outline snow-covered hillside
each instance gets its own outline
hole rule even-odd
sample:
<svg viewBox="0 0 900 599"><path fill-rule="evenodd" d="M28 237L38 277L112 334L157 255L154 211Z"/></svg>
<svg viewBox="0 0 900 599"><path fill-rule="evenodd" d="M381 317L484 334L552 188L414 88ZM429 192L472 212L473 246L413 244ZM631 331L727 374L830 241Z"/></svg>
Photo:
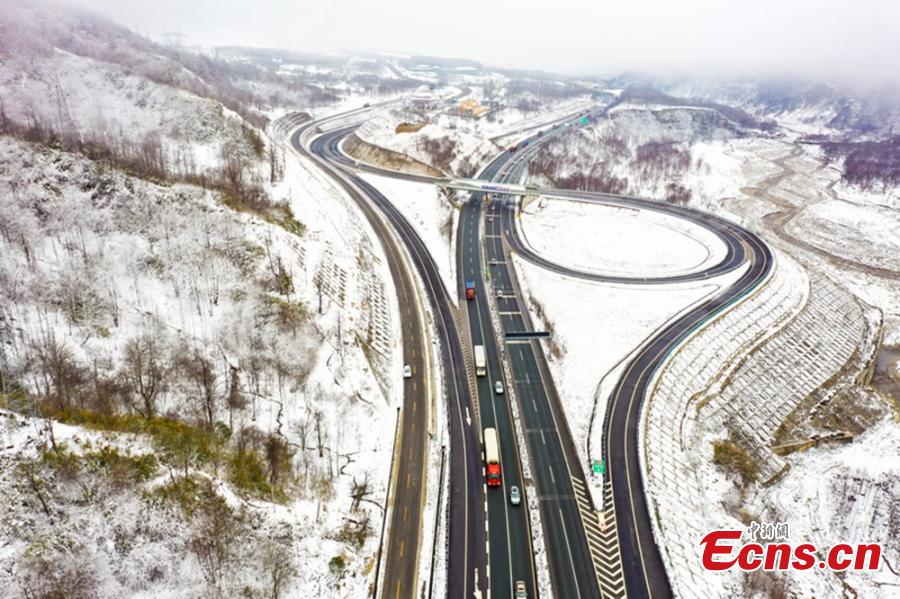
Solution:
<svg viewBox="0 0 900 599"><path fill-rule="evenodd" d="M338 110L344 104L361 105L362 82L343 81L341 96L314 97L311 91L336 84L292 73L277 77L233 54L227 63L158 46L101 17L74 9L13 0L0 4L0 262L0 403L2 411L2 495L18 499L4 504L0 583L10 596L175 596L194 595L361 596L372 580L388 474L401 372L394 290L382 253L356 209L300 158L267 139L259 127L290 96L296 109Z"/></svg>
<svg viewBox="0 0 900 599"><path fill-rule="evenodd" d="M394 423L395 379L399 379L389 280L385 266L356 217L318 188L315 201L303 193L317 184L294 163L289 176L273 193L293 193L301 234L224 207L212 193L190 186L161 187L105 168L84 158L0 137L3 171L17 175L2 182L7 200L0 207L3 347L0 353L6 407L94 428L112 428L111 440L120 451L153 455L160 470L123 490L131 510L159 511L141 498L166 494L166 486L212 477L215 491L236 508L250 500L248 516L289 533L284 545L298 598L340 585L350 597L368 578L386 477ZM46 465L75 447L52 437L35 421L25 425L32 439L10 444L3 458L13 465L38 457L51 514L38 514L32 501L9 508L12 519L31 523L6 532L5 537L16 542L4 557L8 585L22 584L24 551L64 522L53 516L57 509L85 523L66 532L75 545L92 544L99 530L93 522L118 499L103 493L74 513L67 497L71 484ZM100 547L84 568L93 568L105 595L145 591L153 595L174 588L204 588L203 570L196 567L192 578L160 565L150 581L114 573L132 559L130 544L161 531L133 529L123 522L122 541ZM197 436L218 430L221 457L210 461L202 450L186 463L169 453L155 428L171 417L196 428ZM153 550L160 563L182 563L185 544L200 521L163 506L158 526L174 539ZM255 563L231 554L216 584L235 590L252 578ZM284 454L281 475L255 464L277 449ZM20 469L11 466L6 483L21 489ZM105 484L91 467L82 484ZM330 557L340 557L340 570L329 569ZM64 545L47 544L47 559Z"/></svg>
<svg viewBox="0 0 900 599"><path fill-rule="evenodd" d="M490 141L458 129L452 129L430 122L427 117L405 110L387 109L367 122L357 130L358 137L369 144L412 157L416 160L432 166L448 175L473 176L477 171L479 166L498 152L498 147Z"/></svg>

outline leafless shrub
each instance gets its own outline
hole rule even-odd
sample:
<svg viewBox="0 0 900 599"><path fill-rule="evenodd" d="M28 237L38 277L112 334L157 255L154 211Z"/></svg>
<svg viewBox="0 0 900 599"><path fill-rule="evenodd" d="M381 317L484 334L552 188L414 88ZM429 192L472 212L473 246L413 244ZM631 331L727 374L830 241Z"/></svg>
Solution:
<svg viewBox="0 0 900 599"><path fill-rule="evenodd" d="M218 378L213 362L198 349L189 347L183 344L176 349L176 353L173 357L173 363L181 375L189 384L192 388L195 403L206 426L211 430L215 422L219 403Z"/></svg>
<svg viewBox="0 0 900 599"><path fill-rule="evenodd" d="M422 142L422 149L432 157L432 164L442 170L449 171L457 151L455 142L447 137L439 138L425 138Z"/></svg>
<svg viewBox="0 0 900 599"><path fill-rule="evenodd" d="M242 390L239 369L233 366L229 366L229 379L228 388L226 392L226 404L229 410L229 428L233 427L233 420L234 412L242 410L249 404Z"/></svg>
<svg viewBox="0 0 900 599"><path fill-rule="evenodd" d="M635 86L627 89L618 97L620 102L628 101L645 102L673 106L689 106L699 108L705 108L717 112L726 118L743 127L768 131L776 129L776 122L767 120L761 120L741 109L726 105L695 98L679 97L673 97L650 87L642 86Z"/></svg>
<svg viewBox="0 0 900 599"><path fill-rule="evenodd" d="M164 350L160 337L157 333L145 333L129 340L126 344L124 354L124 362L121 371L121 378L128 393L129 400L136 397L138 401L129 401L130 406L147 419L155 418L157 411L157 401L162 395L167 387L169 370L165 362Z"/></svg>
<svg viewBox="0 0 900 599"><path fill-rule="evenodd" d="M555 186L563 188L611 193L625 193L628 187L628 178L618 177L613 174L605 162L596 162L587 170L578 170L566 175L560 175L563 170L563 158L547 152L539 152L529 166L529 173L533 175L542 175L554 182Z"/></svg>
<svg viewBox="0 0 900 599"><path fill-rule="evenodd" d="M269 598L274 599L280 599L286 587L296 575L297 571L290 553L290 547L271 539L267 539L262 542L261 553L261 563L269 583Z"/></svg>
<svg viewBox="0 0 900 599"><path fill-rule="evenodd" d="M574 97L588 93L586 89L576 84L538 79L530 79L519 78L510 80L507 86L507 91L510 96L517 96L528 94L533 96L543 101L554 99L556 100Z"/></svg>
<svg viewBox="0 0 900 599"><path fill-rule="evenodd" d="M60 274L54 286L54 299L70 323L77 325L89 325L98 324L110 313L108 299L97 290L91 277L92 269L79 269L79 270Z"/></svg>
<svg viewBox="0 0 900 599"><path fill-rule="evenodd" d="M54 411L64 411L76 406L83 386L88 381L88 376L83 366L78 363L70 347L64 342L58 341L52 333L30 342L28 353L31 373L35 388L39 390L40 395Z"/></svg>
<svg viewBox="0 0 900 599"><path fill-rule="evenodd" d="M42 552L37 555L25 557L20 565L19 572L19 582L23 595L29 599L86 599L98 596L99 580L93 568L83 558L86 552L80 549L71 551L53 550Z"/></svg>
<svg viewBox="0 0 900 599"><path fill-rule="evenodd" d="M771 599L783 599L788 596L785 579L776 572L765 571L760 569L744 573L744 588L748 596L761 597L767 597Z"/></svg>
<svg viewBox="0 0 900 599"><path fill-rule="evenodd" d="M541 107L541 103L536 100L528 98L521 98L515 103L515 107L520 111L526 113L530 113L537 112Z"/></svg>
<svg viewBox="0 0 900 599"><path fill-rule="evenodd" d="M670 176L687 170L691 164L691 154L689 150L679 148L673 141L655 141L645 143L637 147L631 167L643 178L656 178Z"/></svg>
<svg viewBox="0 0 900 599"><path fill-rule="evenodd" d="M873 189L879 186L885 188L900 185L900 136L895 136L887 140L855 143L851 142L842 143L838 142L822 144L827 156L832 160L844 157L842 179L852 185L856 185L866 189Z"/></svg>
<svg viewBox="0 0 900 599"><path fill-rule="evenodd" d="M686 206L692 198L692 191L681 184L673 183L668 183L666 186L666 200L669 202L677 205Z"/></svg>
<svg viewBox="0 0 900 599"><path fill-rule="evenodd" d="M119 377L107 375L108 369L104 367L101 371L99 366L95 363L92 369L90 382L91 392L88 398L88 409L103 415L110 415L117 412L128 395L128 391Z"/></svg>
<svg viewBox="0 0 900 599"><path fill-rule="evenodd" d="M218 590L221 584L224 572L236 553L236 542L240 532L240 528L237 516L222 497L217 494L210 488L206 490L204 499L198 505L199 510L194 533L189 540L188 547L197 558L211 587Z"/></svg>
<svg viewBox="0 0 900 599"><path fill-rule="evenodd" d="M265 454L270 484L276 487L282 486L291 476L293 465L292 461L294 453L290 448L284 438L276 434L269 434L266 439L265 444Z"/></svg>

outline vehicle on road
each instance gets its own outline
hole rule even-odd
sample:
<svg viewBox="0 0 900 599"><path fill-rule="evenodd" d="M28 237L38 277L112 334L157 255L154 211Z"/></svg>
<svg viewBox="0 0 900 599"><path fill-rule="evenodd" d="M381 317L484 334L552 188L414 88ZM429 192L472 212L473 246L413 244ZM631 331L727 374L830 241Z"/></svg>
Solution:
<svg viewBox="0 0 900 599"><path fill-rule="evenodd" d="M370 102L369 104L368 102L363 104L363 108L369 108L370 106Z"/></svg>
<svg viewBox="0 0 900 599"><path fill-rule="evenodd" d="M514 599L527 599L527 590L524 581L515 581L515 590Z"/></svg>
<svg viewBox="0 0 900 599"><path fill-rule="evenodd" d="M408 379L412 377L412 371L410 365L406 364L408 365L404 365L403 371L403 375L404 379Z"/></svg>
<svg viewBox="0 0 900 599"><path fill-rule="evenodd" d="M475 360L476 376L485 376L487 372L486 369L486 359L484 345L474 345L474 356Z"/></svg>
<svg viewBox="0 0 900 599"><path fill-rule="evenodd" d="M475 300L475 281L466 281L465 286L465 294L467 300Z"/></svg>
<svg viewBox="0 0 900 599"><path fill-rule="evenodd" d="M494 385L495 393L501 395L504 393L504 388L502 382L503 381L497 380Z"/></svg>
<svg viewBox="0 0 900 599"><path fill-rule="evenodd" d="M498 447L498 439L496 429L492 428L484 428L484 450L486 469L486 482L488 487L496 487L500 486L502 481Z"/></svg>
<svg viewBox="0 0 900 599"><path fill-rule="evenodd" d="M512 485L510 489L509 497L511 505L516 506L520 505L521 501L521 495L518 486Z"/></svg>
<svg viewBox="0 0 900 599"><path fill-rule="evenodd" d="M499 298L503 298L504 294L503 290L501 289L497 289L496 294L497 297Z"/></svg>
<svg viewBox="0 0 900 599"><path fill-rule="evenodd" d="M544 132L542 131L538 131L537 135L538 137L542 137L544 134Z"/></svg>
<svg viewBox="0 0 900 599"><path fill-rule="evenodd" d="M509 151L510 153L514 153L516 151L517 147L516 145L513 145L509 147Z"/></svg>

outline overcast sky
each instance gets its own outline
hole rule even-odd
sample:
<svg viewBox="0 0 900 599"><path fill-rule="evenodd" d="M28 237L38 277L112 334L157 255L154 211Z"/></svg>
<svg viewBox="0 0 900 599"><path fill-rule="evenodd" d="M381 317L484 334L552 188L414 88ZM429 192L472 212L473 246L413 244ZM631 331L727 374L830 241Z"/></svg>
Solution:
<svg viewBox="0 0 900 599"><path fill-rule="evenodd" d="M186 34L191 42L206 45L239 44L324 52L366 50L465 57L496 65L550 70L579 74L603 74L632 69L662 72L747 74L752 73L793 74L817 78L867 77L897 81L900 77L900 0L501 0L460 0L450 1L408 0L72 0L103 13L144 34L177 31Z"/></svg>

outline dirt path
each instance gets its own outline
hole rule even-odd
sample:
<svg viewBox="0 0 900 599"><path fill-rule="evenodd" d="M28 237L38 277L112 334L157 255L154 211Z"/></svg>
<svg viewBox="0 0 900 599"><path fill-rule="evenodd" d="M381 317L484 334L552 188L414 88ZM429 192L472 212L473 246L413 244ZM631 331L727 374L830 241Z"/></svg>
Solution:
<svg viewBox="0 0 900 599"><path fill-rule="evenodd" d="M786 230L786 226L802 209L815 204L817 201L800 208L791 204L772 192L786 178L800 173L788 164L788 161L803 154L802 148L795 143L793 149L787 154L770 162L779 168L780 172L768 177L755 186L741 188L741 192L748 196L764 199L778 208L775 212L767 214L763 217L763 223L783 241L817 255L837 266L890 280L900 280L900 271L870 265L837 255L793 235ZM833 188L837 179L826 186L827 193L833 200L840 200ZM827 163L819 159L820 165L814 173L827 167Z"/></svg>

